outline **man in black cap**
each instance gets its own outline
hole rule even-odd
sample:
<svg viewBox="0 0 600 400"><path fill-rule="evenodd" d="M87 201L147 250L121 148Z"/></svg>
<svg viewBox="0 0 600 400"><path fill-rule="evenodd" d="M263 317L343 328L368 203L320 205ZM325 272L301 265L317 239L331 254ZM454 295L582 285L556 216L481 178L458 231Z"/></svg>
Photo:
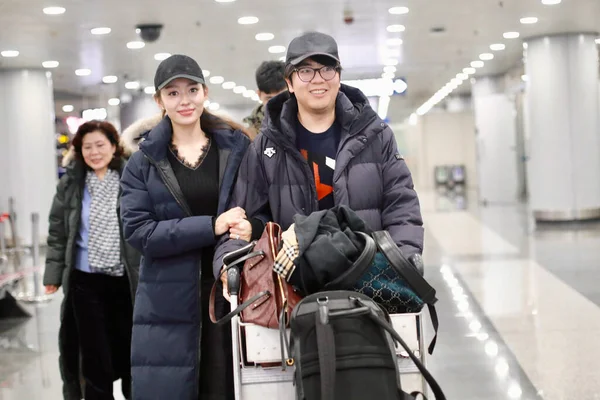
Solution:
<svg viewBox="0 0 600 400"><path fill-rule="evenodd" d="M285 74L289 92L285 92L270 100L266 108L266 116L259 135L250 147L240 170L231 205L245 208L248 217L258 216L277 222L286 230L291 225L295 214L307 215L339 205L349 206L374 230L387 230L406 256L423 252L423 230L419 203L407 165L398 151L392 130L378 116L360 90L341 84L341 67L337 43L331 36L317 32L310 32L294 39L288 46ZM221 242L215 254L215 274L222 268L221 258L224 254L241 246L242 242L228 239ZM284 278L303 289L291 271L287 271ZM252 230L262 228L253 223Z"/></svg>

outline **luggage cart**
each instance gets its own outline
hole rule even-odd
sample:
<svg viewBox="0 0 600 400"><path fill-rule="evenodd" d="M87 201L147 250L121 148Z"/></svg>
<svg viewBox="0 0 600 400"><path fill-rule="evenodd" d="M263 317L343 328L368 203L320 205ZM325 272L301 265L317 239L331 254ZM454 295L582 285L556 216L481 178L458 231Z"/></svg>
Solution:
<svg viewBox="0 0 600 400"><path fill-rule="evenodd" d="M281 366L280 333L278 329L271 329L241 322L238 314L231 321L235 394L235 400L262 400L267 399L296 400L294 384L294 367L289 367L284 371ZM413 351L419 360L426 366L426 352L424 333L424 309L420 313L410 314L390 314L391 322L395 329ZM428 387L425 380L407 354L398 347L397 352L399 369L403 389L409 392L416 391L421 391L427 396ZM238 299L240 279L238 268L231 268L227 272L231 311L238 307Z"/></svg>

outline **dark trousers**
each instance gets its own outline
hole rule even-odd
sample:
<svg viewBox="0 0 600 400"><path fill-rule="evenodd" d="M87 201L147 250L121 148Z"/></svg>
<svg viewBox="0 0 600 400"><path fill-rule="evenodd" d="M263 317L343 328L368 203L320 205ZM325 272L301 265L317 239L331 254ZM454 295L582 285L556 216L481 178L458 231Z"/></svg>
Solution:
<svg viewBox="0 0 600 400"><path fill-rule="evenodd" d="M113 382L117 379L121 378L123 382L123 393L126 398L130 398L130 353L132 322L132 305L129 285L127 277L115 277L99 274L92 274L74 270L72 274L72 281L71 285L73 308L77 327L81 353L82 371L85 382L84 396L85 400L113 400Z"/></svg>

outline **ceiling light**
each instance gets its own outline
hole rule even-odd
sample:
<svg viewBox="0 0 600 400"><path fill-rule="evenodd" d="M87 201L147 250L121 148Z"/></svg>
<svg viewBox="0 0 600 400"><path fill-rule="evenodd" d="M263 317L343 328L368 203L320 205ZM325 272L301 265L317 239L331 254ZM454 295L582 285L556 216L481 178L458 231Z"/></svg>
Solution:
<svg viewBox="0 0 600 400"><path fill-rule="evenodd" d="M526 17L520 19L521 24L534 24L538 22L538 18L536 17Z"/></svg>
<svg viewBox="0 0 600 400"><path fill-rule="evenodd" d="M204 101L203 105L206 109L211 103L211 101L207 99L207 100Z"/></svg>
<svg viewBox="0 0 600 400"><path fill-rule="evenodd" d="M75 72L76 75L79 76L88 76L90 75L92 71L89 69L77 69Z"/></svg>
<svg viewBox="0 0 600 400"><path fill-rule="evenodd" d="M484 54L480 54L479 58L484 61L488 61L493 59L494 57L495 56L491 53L482 53Z"/></svg>
<svg viewBox="0 0 600 400"><path fill-rule="evenodd" d="M254 93L253 94L251 98L252 100L257 101L259 100L259 97L257 93L256 92Z"/></svg>
<svg viewBox="0 0 600 400"><path fill-rule="evenodd" d="M394 66L389 65L384 67L383 70L386 73L395 73L397 70L398 69Z"/></svg>
<svg viewBox="0 0 600 400"><path fill-rule="evenodd" d="M214 111L218 110L220 107L221 106L217 103L213 102L211 102L208 107L210 109L208 110Z"/></svg>
<svg viewBox="0 0 600 400"><path fill-rule="evenodd" d="M400 55L400 51L396 49L387 49L386 52L386 56L390 58L397 57L401 56Z"/></svg>
<svg viewBox="0 0 600 400"><path fill-rule="evenodd" d="M468 79L468 74L464 73L460 73L456 75L456 78L463 81Z"/></svg>
<svg viewBox="0 0 600 400"><path fill-rule="evenodd" d="M523 45L523 49L528 49L528 43L524 42ZM597 43L599 43L598 41L597 39Z"/></svg>
<svg viewBox="0 0 600 400"><path fill-rule="evenodd" d="M268 48L269 53L276 54L283 53L286 51L286 47L284 46L272 46Z"/></svg>
<svg viewBox="0 0 600 400"><path fill-rule="evenodd" d="M493 51L501 51L505 49L507 47L503 44L499 43L500 44L494 44L490 45L490 49Z"/></svg>
<svg viewBox="0 0 600 400"><path fill-rule="evenodd" d="M399 46L403 44L403 40L400 38L390 38L386 40L386 44L389 46Z"/></svg>
<svg viewBox="0 0 600 400"><path fill-rule="evenodd" d="M387 27L387 31L391 33L405 32L405 26L403 25L391 25Z"/></svg>
<svg viewBox="0 0 600 400"><path fill-rule="evenodd" d="M44 61L42 64L43 67L46 68L55 68L59 66L59 62L57 61Z"/></svg>
<svg viewBox="0 0 600 400"><path fill-rule="evenodd" d="M73 111L74 111L74 106L72 105L64 105L62 108L63 112L69 113Z"/></svg>
<svg viewBox="0 0 600 400"><path fill-rule="evenodd" d="M393 79L395 78L395 74L393 73L388 73L386 72L381 75L383 79Z"/></svg>
<svg viewBox="0 0 600 400"><path fill-rule="evenodd" d="M395 66L399 63L397 59L388 59L384 61L384 65L387 66Z"/></svg>
<svg viewBox="0 0 600 400"><path fill-rule="evenodd" d="M65 13L66 11L67 10L63 7L47 7L43 9L44 14L51 15L60 15Z"/></svg>
<svg viewBox="0 0 600 400"><path fill-rule="evenodd" d="M254 95L255 91L253 90L247 90L243 93L243 97L250 98Z"/></svg>
<svg viewBox="0 0 600 400"><path fill-rule="evenodd" d="M237 86L232 90L237 94L242 94L246 91L246 87L242 86Z"/></svg>
<svg viewBox="0 0 600 400"><path fill-rule="evenodd" d="M255 39L258 41L269 41L274 39L274 34L270 33L258 33L257 35L256 33Z"/></svg>
<svg viewBox="0 0 600 400"><path fill-rule="evenodd" d="M141 49L145 47L145 43L141 41L131 41L133 42L128 42L126 46L130 49Z"/></svg>
<svg viewBox="0 0 600 400"><path fill-rule="evenodd" d="M127 89L134 90L139 88L140 87L140 83L136 81L125 82L125 88Z"/></svg>
<svg viewBox="0 0 600 400"><path fill-rule="evenodd" d="M515 39L519 37L520 36L519 32L505 32L503 35L504 38L507 39Z"/></svg>
<svg viewBox="0 0 600 400"><path fill-rule="evenodd" d="M210 78L209 82L213 84L222 84L224 82L224 78L221 76L214 76Z"/></svg>
<svg viewBox="0 0 600 400"><path fill-rule="evenodd" d="M279 59L279 61L285 62L286 60L286 56L281 56Z"/></svg>
<svg viewBox="0 0 600 400"><path fill-rule="evenodd" d="M116 76L106 76L102 78L103 83L109 84L114 83L115 83L118 81L118 77Z"/></svg>
<svg viewBox="0 0 600 400"><path fill-rule="evenodd" d="M562 0L542 0L542 4L547 5L555 5L560 4Z"/></svg>
<svg viewBox="0 0 600 400"><path fill-rule="evenodd" d="M208 70L202 70L203 75L205 78L210 76L211 72Z"/></svg>
<svg viewBox="0 0 600 400"><path fill-rule="evenodd" d="M522 75L521 78L524 82L527 82L529 79L527 75Z"/></svg>
<svg viewBox="0 0 600 400"><path fill-rule="evenodd" d="M238 19L238 23L242 25L246 25L255 24L259 22L259 20L257 17L253 16L246 16Z"/></svg>
<svg viewBox="0 0 600 400"><path fill-rule="evenodd" d="M222 85L223 89L229 90L235 88L236 86L235 82L229 81L228 82L224 82Z"/></svg>
<svg viewBox="0 0 600 400"><path fill-rule="evenodd" d="M98 27L100 28L95 28L91 29L91 34L96 35L105 35L111 33L111 28L105 27Z"/></svg>
<svg viewBox="0 0 600 400"><path fill-rule="evenodd" d="M0 52L0 55L2 55L2 57L8 57L6 58L16 57L20 54L19 51L13 50L8 50Z"/></svg>
<svg viewBox="0 0 600 400"><path fill-rule="evenodd" d="M463 73L467 74L468 75L474 74L476 73L476 69L471 67L468 67L463 69Z"/></svg>
<svg viewBox="0 0 600 400"><path fill-rule="evenodd" d="M471 67L476 68L482 68L484 66L484 62L482 61L475 61L471 63Z"/></svg>
<svg viewBox="0 0 600 400"><path fill-rule="evenodd" d="M597 38L595 41L596 44L600 44L600 38Z"/></svg>
<svg viewBox="0 0 600 400"><path fill-rule="evenodd" d="M120 99L118 98L112 98L108 100L108 104L112 106L118 106L120 103Z"/></svg>
<svg viewBox="0 0 600 400"><path fill-rule="evenodd" d="M396 15L400 15L407 14L409 11L408 7L393 7L388 10L390 14Z"/></svg>
<svg viewBox="0 0 600 400"><path fill-rule="evenodd" d="M154 59L158 61L162 61L170 57L172 55L169 53L158 53L154 55Z"/></svg>
<svg viewBox="0 0 600 400"><path fill-rule="evenodd" d="M144 92L147 94L155 94L155 87L153 86L147 86L146 88L145 86Z"/></svg>

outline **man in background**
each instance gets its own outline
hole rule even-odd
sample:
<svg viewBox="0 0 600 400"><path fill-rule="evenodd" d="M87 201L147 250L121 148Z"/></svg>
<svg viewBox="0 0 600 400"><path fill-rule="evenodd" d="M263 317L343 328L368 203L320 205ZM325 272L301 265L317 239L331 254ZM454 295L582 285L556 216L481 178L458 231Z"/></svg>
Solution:
<svg viewBox="0 0 600 400"><path fill-rule="evenodd" d="M248 124L252 135L252 139L258 135L264 116L264 107L269 100L287 89L284 74L285 66L284 62L278 61L265 61L257 68L256 73L257 93L262 103L254 109L250 116L244 119L244 122Z"/></svg>

